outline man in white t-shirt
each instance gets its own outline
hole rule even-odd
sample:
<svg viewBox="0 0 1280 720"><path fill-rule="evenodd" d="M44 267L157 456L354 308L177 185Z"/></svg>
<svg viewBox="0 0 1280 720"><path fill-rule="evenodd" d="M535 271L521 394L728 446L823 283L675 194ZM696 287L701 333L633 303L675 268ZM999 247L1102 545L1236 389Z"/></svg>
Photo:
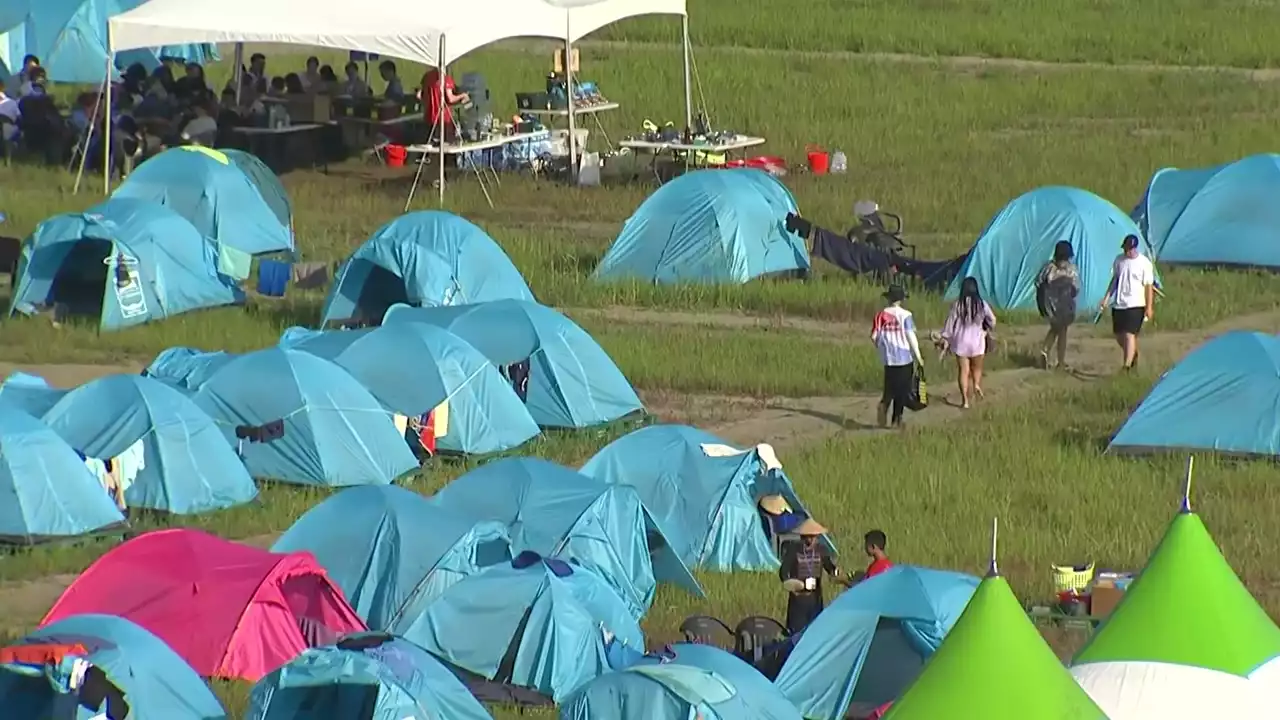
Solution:
<svg viewBox="0 0 1280 720"><path fill-rule="evenodd" d="M20 109L18 100L7 95L4 81L0 79L0 117L4 118L5 122L0 123L0 140L11 141L18 135L18 123L20 116Z"/></svg>
<svg viewBox="0 0 1280 720"><path fill-rule="evenodd" d="M911 312L901 306L907 295L903 287L895 284L890 286L884 295L888 305L875 316L870 338L877 348L884 370L883 392L877 415L878 423L883 427L891 424L897 428L902 425L904 413L912 393L916 366L923 366L923 358L921 354L914 319Z"/></svg>
<svg viewBox="0 0 1280 720"><path fill-rule="evenodd" d="M1154 267L1151 261L1140 253L1138 236L1128 235L1122 242L1122 254L1114 261L1112 276L1106 293L1099 306L1099 312L1103 311L1111 300L1113 332L1123 354L1123 369L1130 370L1138 359L1138 337L1145 322L1152 320L1154 315Z"/></svg>

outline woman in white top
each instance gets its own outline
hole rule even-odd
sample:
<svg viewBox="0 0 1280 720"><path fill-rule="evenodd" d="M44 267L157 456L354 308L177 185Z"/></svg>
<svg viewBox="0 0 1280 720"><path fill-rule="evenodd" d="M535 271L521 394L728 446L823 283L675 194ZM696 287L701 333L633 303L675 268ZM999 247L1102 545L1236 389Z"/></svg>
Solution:
<svg viewBox="0 0 1280 720"><path fill-rule="evenodd" d="M1145 322L1152 320L1154 315L1154 267L1150 260L1139 252L1139 238L1129 234L1122 242L1122 254L1114 261L1112 276L1106 292L1099 306L1099 313L1103 311L1111 300L1113 332L1123 354L1123 370L1131 370L1138 358L1138 337Z"/></svg>
<svg viewBox="0 0 1280 720"><path fill-rule="evenodd" d="M895 426L901 426L903 414L909 401L913 388L915 365L923 366L913 314L901 306L907 295L904 288L898 285L891 285L884 295L889 304L875 315L870 338L876 346L884 367L884 377L882 398L878 410L877 420L882 427L891 423Z"/></svg>

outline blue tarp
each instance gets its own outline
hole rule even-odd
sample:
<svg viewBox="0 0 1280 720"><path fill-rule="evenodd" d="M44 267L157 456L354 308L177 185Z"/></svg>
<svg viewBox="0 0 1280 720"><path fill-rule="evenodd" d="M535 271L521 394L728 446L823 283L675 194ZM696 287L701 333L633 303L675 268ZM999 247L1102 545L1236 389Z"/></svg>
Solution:
<svg viewBox="0 0 1280 720"><path fill-rule="evenodd" d="M1128 235L1142 236L1139 229L1130 217L1106 200L1085 190L1056 186L1040 188L1018 197L1003 208L982 232L947 292L947 299L954 299L964 278L973 277L977 280L982 297L996 308L1036 310L1035 281L1043 267L1051 260L1056 242L1067 241L1072 245L1081 280L1081 290L1076 307L1080 314L1093 314L1105 294L1111 277L1112 266L1121 251L1121 241Z"/></svg>
<svg viewBox="0 0 1280 720"><path fill-rule="evenodd" d="M292 661L263 678L253 688L246 720L325 720L360 717L369 720L490 720L491 716L453 673L424 650L404 639L390 638L374 646L383 636L375 633L349 635L336 645L308 649ZM368 687L376 690L372 715L368 715L364 691Z"/></svg>
<svg viewBox="0 0 1280 720"><path fill-rule="evenodd" d="M322 324L359 317L377 322L393 304L403 303L415 306L447 306L479 303L502 299L535 300L525 281L499 245L484 231L464 218L442 211L419 211L400 216L383 226L353 253L338 272L322 311Z"/></svg>
<svg viewBox="0 0 1280 720"><path fill-rule="evenodd" d="M531 302L512 300L499 300L482 304L449 307L421 308L398 305L388 310L384 323L419 322L444 328L461 338L499 367L530 359L527 406L534 420L542 427L580 428L607 423L644 409L632 387L607 354L582 328L556 310Z"/></svg>
<svg viewBox="0 0 1280 720"><path fill-rule="evenodd" d="M813 720L838 720L845 717L851 703L866 711L896 699L913 681L959 617L980 582L978 578L960 573L908 566L898 566L853 586L838 596L803 633L776 680L777 687L799 708L804 717Z"/></svg>
<svg viewBox="0 0 1280 720"><path fill-rule="evenodd" d="M223 351L208 352L186 347L175 347L163 350L141 374L152 377L189 394L194 393L220 368L239 356Z"/></svg>
<svg viewBox="0 0 1280 720"><path fill-rule="evenodd" d="M1133 215L1158 259L1162 262L1180 264L1280 267L1280 154L1260 154L1215 167L1185 170L1170 168L1160 170L1152 178L1142 200Z"/></svg>
<svg viewBox="0 0 1280 720"><path fill-rule="evenodd" d="M214 372L195 394L196 404L217 420L231 443L241 445L241 455L252 476L309 485L340 486L389 483L419 465L401 433L396 428L391 415L358 382L337 365L307 353L279 348L271 348L236 357ZM276 421L283 422L284 436L269 442L238 442L235 436L236 427L260 427Z"/></svg>
<svg viewBox="0 0 1280 720"><path fill-rule="evenodd" d="M1125 422L1110 444L1109 451L1144 452L1166 450L1206 450L1251 455L1280 456L1280 418L1277 414L1280 398L1280 337L1257 332L1233 331L1212 339L1193 350L1163 375Z"/></svg>
<svg viewBox="0 0 1280 720"><path fill-rule="evenodd" d="M559 701L582 684L609 670L602 628L612 632L621 643L634 648L645 647L641 629L628 608L608 584L590 570L553 560L518 558L511 563L494 566L451 586L419 615L403 633L404 637L456 667L499 681L530 688Z"/></svg>
<svg viewBox="0 0 1280 720"><path fill-rule="evenodd" d="M681 559L689 566L728 572L739 570L755 571L776 568L779 562L756 505L761 496L781 495L796 513L806 513L791 483L781 468L768 469L754 449L737 455L714 457L703 450L703 445L728 445L724 440L699 429L680 425L658 425L642 428L620 438L599 451L581 470L583 474L608 483L634 487Z"/></svg>
<svg viewBox="0 0 1280 720"><path fill-rule="evenodd" d="M652 602L657 581L675 583L699 595L702 590L676 555L632 487L604 485L573 470L540 458L503 458L485 464L452 481L433 497L441 507L473 519L502 522L509 530L513 553L531 551L543 556L571 560L593 570L606 581L629 606L636 618L642 617Z"/></svg>
<svg viewBox="0 0 1280 720"><path fill-rule="evenodd" d="M693 282L743 283L770 273L809 269L809 258L804 239L785 228L786 214L798 212L796 202L788 189L770 174L754 169L710 169L688 173L662 186L639 206L592 275L601 280L634 279L656 283Z"/></svg>
<svg viewBox="0 0 1280 720"><path fill-rule="evenodd" d="M140 626L120 617L89 614L69 617L33 632L16 644L45 644L80 645L88 652L84 659L104 672L113 683L123 691L130 706L129 720L225 720L227 714L207 685L186 662L161 640ZM52 685L46 677L31 677L0 666L0 703L6 718L47 718L48 705L54 696ZM65 717L83 720L101 716L85 708Z"/></svg>
<svg viewBox="0 0 1280 720"><path fill-rule="evenodd" d="M410 417L419 417L448 399L447 434L437 439L437 449L472 454L485 454L517 448L541 432L511 385L486 358L460 338L439 327L420 323L401 323L371 329L314 331L294 327L286 331L280 345L307 352L334 362L358 379L387 410Z"/></svg>
<svg viewBox="0 0 1280 720"><path fill-rule="evenodd" d="M20 71L22 58L29 53L38 56L51 81L66 83L101 84L108 55L107 19L140 6L146 0L5 0L0 5L0 32L8 36L0 35L0 58L8 57L11 71ZM203 63L219 60L216 46L187 44L116 52L113 62L116 68L122 70L135 63L141 63L150 71L158 66L163 57Z"/></svg>
<svg viewBox="0 0 1280 720"><path fill-rule="evenodd" d="M127 505L180 514L208 512L247 503L257 496L257 488L245 467L212 419L184 394L155 379L137 375L111 375L94 380L69 392L44 417L45 422L74 448L92 458L113 459L141 440L145 464L126 491Z"/></svg>
<svg viewBox="0 0 1280 720"><path fill-rule="evenodd" d="M51 387L42 377L19 372L15 372L0 382L0 404L7 404L23 411L39 419L60 400L68 391Z"/></svg>
<svg viewBox="0 0 1280 720"><path fill-rule="evenodd" d="M0 402L0 543L23 544L53 539L73 537L124 523L124 518L109 495L73 448L40 420L12 406Z"/></svg>
<svg viewBox="0 0 1280 720"><path fill-rule="evenodd" d="M648 655L639 658L630 666L601 676L575 691L560 707L560 720L686 720L695 717L705 720L801 720L801 713L759 671L728 652L709 645L677 644L670 648L671 652L660 657Z"/></svg>
<svg viewBox="0 0 1280 720"><path fill-rule="evenodd" d="M292 250L294 246L291 226L278 216L278 201L271 201L258 189L263 179L246 173L233 157L221 151L195 146L183 146L169 149L139 165L113 193L113 198L134 198L163 204L188 220L202 234L227 247L252 255Z"/></svg>
<svg viewBox="0 0 1280 720"><path fill-rule="evenodd" d="M272 552L309 551L343 592L346 599L371 629L395 632L449 586L487 566L511 560L505 526L496 522L478 522L440 507L416 492L392 485L348 488L315 506L295 522L272 546Z"/></svg>
<svg viewBox="0 0 1280 720"><path fill-rule="evenodd" d="M159 204L138 199L112 198L83 212L59 215L42 222L23 244L21 263L9 312L33 313L38 307L62 302L72 313L93 316L104 330L115 330L165 318L193 310L243 302L244 296L232 279L218 273L218 245L202 235L184 217Z"/></svg>

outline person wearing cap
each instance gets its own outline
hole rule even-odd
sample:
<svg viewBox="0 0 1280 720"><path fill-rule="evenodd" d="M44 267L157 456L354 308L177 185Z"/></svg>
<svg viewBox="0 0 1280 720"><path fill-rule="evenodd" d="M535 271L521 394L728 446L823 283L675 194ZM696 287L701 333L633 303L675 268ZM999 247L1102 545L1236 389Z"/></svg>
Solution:
<svg viewBox="0 0 1280 720"><path fill-rule="evenodd" d="M905 289L900 285L895 284L890 286L883 295L889 304L875 316L870 337L876 346L884 368L883 392L877 415L878 422L883 428L891 421L894 426L901 426L903 415L912 394L915 367L924 365L919 345L914 319L911 312L901 306L907 295Z"/></svg>
<svg viewBox="0 0 1280 720"><path fill-rule="evenodd" d="M818 541L828 531L810 517L796 527L794 532L802 537L800 543L791 543L784 549L779 575L789 593L785 624L789 634L796 635L805 629L824 609L822 582L823 571L835 578L840 578L840 572L826 547Z"/></svg>
<svg viewBox="0 0 1280 720"><path fill-rule="evenodd" d="M1067 347L1068 329L1075 320L1080 283L1078 269L1073 261L1074 251L1070 242L1060 241L1055 246L1052 260L1042 268L1035 283L1037 303L1040 314L1048 321L1049 328L1040 353L1043 366L1047 369L1051 367L1049 353L1056 348L1056 367L1064 368Z"/></svg>
<svg viewBox="0 0 1280 720"><path fill-rule="evenodd" d="M1113 332L1123 355L1123 370L1131 370L1138 358L1138 337L1145 322L1152 320L1154 315L1154 265L1139 250L1139 238L1134 235L1127 235L1122 242L1122 254L1114 261L1112 276L1099 308L1100 313L1111 303Z"/></svg>

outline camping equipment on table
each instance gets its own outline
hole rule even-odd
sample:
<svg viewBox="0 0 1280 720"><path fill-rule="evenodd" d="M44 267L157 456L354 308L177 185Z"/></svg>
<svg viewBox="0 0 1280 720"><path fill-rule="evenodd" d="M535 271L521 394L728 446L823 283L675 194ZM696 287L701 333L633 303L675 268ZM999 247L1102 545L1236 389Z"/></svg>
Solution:
<svg viewBox="0 0 1280 720"><path fill-rule="evenodd" d="M1082 593L1088 588L1094 577L1094 563L1079 565L1052 565L1055 592L1062 592L1073 591Z"/></svg>

